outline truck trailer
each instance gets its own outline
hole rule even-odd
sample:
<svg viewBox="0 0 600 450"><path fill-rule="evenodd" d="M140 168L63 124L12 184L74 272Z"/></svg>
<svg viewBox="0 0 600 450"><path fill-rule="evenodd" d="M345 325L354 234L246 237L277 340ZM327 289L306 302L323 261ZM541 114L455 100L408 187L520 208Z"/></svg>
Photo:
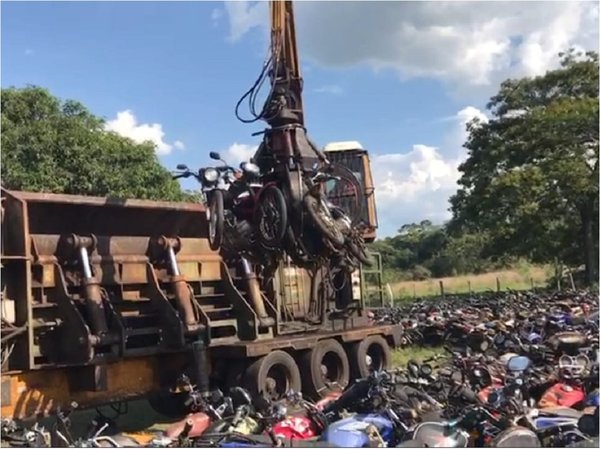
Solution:
<svg viewBox="0 0 600 450"><path fill-rule="evenodd" d="M388 367L391 349L399 344L402 332L400 325L371 326L365 302L366 278L362 267L352 273L346 286L335 290L315 289L306 270L292 264L289 258L283 258L272 280L259 280L260 294L274 325L263 329L249 299L249 282L237 268L208 246L205 206L200 203L182 203L25 192L2 189L1 310L2 324L1 413L3 418L24 419L45 416L76 403L82 409L146 396L158 412L169 415L181 414L184 395L179 386L181 374L188 374L203 390L241 385L253 392L277 398L292 389L317 398L373 370ZM366 240L374 240L377 223L368 152L356 144L331 146L326 151L330 159L359 173L365 201ZM329 197L343 205L343 194L331 191Z"/></svg>

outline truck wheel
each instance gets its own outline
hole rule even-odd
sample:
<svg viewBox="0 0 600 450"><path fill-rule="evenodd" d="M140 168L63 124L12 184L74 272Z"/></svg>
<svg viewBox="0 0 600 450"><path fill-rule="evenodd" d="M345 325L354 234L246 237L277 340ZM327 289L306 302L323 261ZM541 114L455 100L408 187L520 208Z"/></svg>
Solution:
<svg viewBox="0 0 600 450"><path fill-rule="evenodd" d="M244 377L244 385L253 395L262 395L271 400L280 400L288 391L293 390L296 392L300 392L302 388L299 368L293 358L286 351L277 350L257 360L250 365L246 371Z"/></svg>
<svg viewBox="0 0 600 450"><path fill-rule="evenodd" d="M175 393L165 390L160 390L162 391L151 393L147 398L148 402L154 411L168 418L180 418L189 412L189 408L185 403L188 397L187 393Z"/></svg>
<svg viewBox="0 0 600 450"><path fill-rule="evenodd" d="M352 344L349 349L351 368L353 378L363 378L369 375L370 371L387 369L391 360L391 351L388 343L381 335L373 335L359 342Z"/></svg>
<svg viewBox="0 0 600 450"><path fill-rule="evenodd" d="M314 349L308 351L302 356L301 361L304 391L316 400L325 396L330 393L332 389L343 389L348 385L350 373L348 358L342 345L337 341L333 339L326 339L328 340L319 341Z"/></svg>

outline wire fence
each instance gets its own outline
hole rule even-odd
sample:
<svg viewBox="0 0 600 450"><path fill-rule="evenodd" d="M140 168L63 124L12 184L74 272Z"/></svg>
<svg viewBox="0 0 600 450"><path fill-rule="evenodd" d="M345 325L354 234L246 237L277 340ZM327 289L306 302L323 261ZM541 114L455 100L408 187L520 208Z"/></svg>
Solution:
<svg viewBox="0 0 600 450"><path fill-rule="evenodd" d="M370 308L387 307L396 305L405 302L420 299L425 299L455 297L467 297L476 294L528 291L545 291L550 288L559 291L567 289L577 290L572 276L556 280L556 287L549 285L547 280L531 277L522 277L517 281L512 277L504 278L500 276L491 277L487 276L483 282L480 278L475 281L461 276L461 283L454 280L447 282L441 279L436 279L421 281L396 283L395 284L386 283L380 288L376 285L376 280L365 276L365 305Z"/></svg>

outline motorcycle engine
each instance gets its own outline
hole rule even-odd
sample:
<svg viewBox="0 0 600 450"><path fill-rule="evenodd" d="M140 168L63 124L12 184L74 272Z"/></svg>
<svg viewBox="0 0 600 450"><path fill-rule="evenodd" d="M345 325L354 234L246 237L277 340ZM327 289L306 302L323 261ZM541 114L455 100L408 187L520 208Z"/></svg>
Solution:
<svg viewBox="0 0 600 450"><path fill-rule="evenodd" d="M247 250L251 248L253 241L253 229L250 223L246 220L238 220L233 223L226 221L226 228L224 234L224 241L223 246L228 250L234 252L238 252L241 250Z"/></svg>

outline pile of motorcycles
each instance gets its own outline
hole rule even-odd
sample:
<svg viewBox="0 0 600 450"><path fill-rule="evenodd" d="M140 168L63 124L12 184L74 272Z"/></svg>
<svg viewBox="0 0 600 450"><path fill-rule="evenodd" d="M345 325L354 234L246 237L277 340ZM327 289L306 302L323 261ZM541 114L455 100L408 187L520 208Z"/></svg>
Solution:
<svg viewBox="0 0 600 450"><path fill-rule="evenodd" d="M394 308L382 308L371 311L373 324L402 324L404 330L402 345L436 346L453 345L468 340L469 347L485 352L491 344L499 351L508 351L522 344L538 344L563 331L578 331L593 341L598 340L598 296L587 291L555 293L518 291L520 292L506 292L447 296L443 299L437 298L410 302Z"/></svg>
<svg viewBox="0 0 600 450"><path fill-rule="evenodd" d="M365 207L365 200L360 183L354 174L344 166L333 164L324 157L309 170L304 170L295 190L301 192L299 200L292 193L292 188L284 183L275 170L263 170L252 161L243 161L238 168L230 166L217 152L210 152L210 157L222 164L193 171L183 164L178 165L174 179L194 177L201 186L202 199L207 211L209 246L214 250L221 250L223 255L237 260L241 256L256 264L262 265L268 270L276 265L284 251L296 265L306 268L316 268L326 263L345 268L350 273L361 264L368 265L372 263L371 256L362 237L362 213ZM333 189L343 192L355 201L354 217L331 202L325 194Z"/></svg>
<svg viewBox="0 0 600 450"><path fill-rule="evenodd" d="M132 446L163 447L598 447L598 405L598 298L588 293L549 295L520 293L489 296L452 301L422 302L395 310L379 311L374 319L405 322L410 319L418 323L416 339L433 345L444 344L445 351L424 361L411 360L403 367L374 372L337 391L333 388L326 398L310 400L295 392L288 392L285 398L275 401L250 396L243 388L235 387L225 394L219 390L203 395L187 380L190 414L144 445L126 436L107 433L100 423L84 438L73 440L68 431L68 418L61 414L51 430L19 429L12 423L3 424L3 440L12 435L23 445L109 447ZM438 321L445 325L440 336L426 330Z"/></svg>

